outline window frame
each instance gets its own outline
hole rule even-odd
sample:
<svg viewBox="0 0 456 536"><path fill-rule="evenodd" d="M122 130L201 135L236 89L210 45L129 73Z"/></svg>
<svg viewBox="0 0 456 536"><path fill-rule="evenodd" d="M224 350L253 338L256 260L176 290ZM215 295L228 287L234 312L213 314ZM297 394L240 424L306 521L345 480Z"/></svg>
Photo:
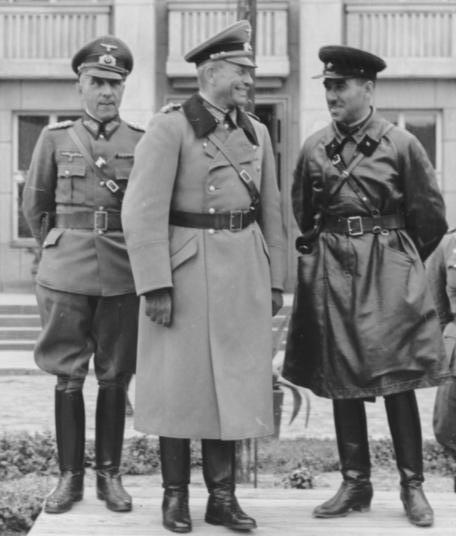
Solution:
<svg viewBox="0 0 456 536"><path fill-rule="evenodd" d="M48 121L47 125L57 122L59 116L81 116L81 110L60 110L56 111L46 110L38 110L34 109L28 110L21 109L13 112L12 137L12 156L11 189L12 193L11 198L11 229L10 246L20 248L29 248L37 245L34 237L23 237L19 236L19 213L18 209L19 191L19 184L26 181L22 172L28 170L19 170L19 118L25 116L32 116L47 117Z"/></svg>
<svg viewBox="0 0 456 536"><path fill-rule="evenodd" d="M413 114L428 113L433 114L435 118L435 164L434 168L438 185L441 191L443 188L443 112L441 109L433 108L393 108L385 107L377 109L381 115L384 113L393 113L397 114L397 126L406 130L407 114L410 122L410 118Z"/></svg>

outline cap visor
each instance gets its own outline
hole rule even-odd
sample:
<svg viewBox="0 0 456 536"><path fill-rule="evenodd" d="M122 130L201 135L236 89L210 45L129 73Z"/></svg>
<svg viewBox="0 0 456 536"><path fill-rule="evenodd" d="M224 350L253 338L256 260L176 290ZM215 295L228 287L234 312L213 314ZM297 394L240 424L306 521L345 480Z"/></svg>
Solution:
<svg viewBox="0 0 456 536"><path fill-rule="evenodd" d="M125 77L120 74L120 73L104 69L93 67L89 67L82 70L81 72L85 73L91 76L104 79L115 80L121 80Z"/></svg>

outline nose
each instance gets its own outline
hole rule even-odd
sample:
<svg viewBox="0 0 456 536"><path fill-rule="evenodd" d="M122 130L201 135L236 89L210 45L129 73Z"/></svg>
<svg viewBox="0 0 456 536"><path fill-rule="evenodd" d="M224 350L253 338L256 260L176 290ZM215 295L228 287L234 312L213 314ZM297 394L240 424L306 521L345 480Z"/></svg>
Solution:
<svg viewBox="0 0 456 536"><path fill-rule="evenodd" d="M101 87L102 94L108 96L112 94L112 87L109 81L105 80L104 81Z"/></svg>

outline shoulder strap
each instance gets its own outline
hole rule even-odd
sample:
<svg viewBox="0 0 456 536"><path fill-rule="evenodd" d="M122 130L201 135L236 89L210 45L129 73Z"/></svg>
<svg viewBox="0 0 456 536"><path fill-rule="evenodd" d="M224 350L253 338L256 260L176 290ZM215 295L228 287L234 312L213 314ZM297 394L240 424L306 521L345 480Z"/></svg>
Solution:
<svg viewBox="0 0 456 536"><path fill-rule="evenodd" d="M106 179L105 175L101 173L101 169L93 159L90 153L78 135L74 127L68 129L67 131L72 140L78 148L87 164L92 168L97 177L101 178L106 188L110 190L113 195L122 201L124 194L119 185L114 179Z"/></svg>
<svg viewBox="0 0 456 536"><path fill-rule="evenodd" d="M217 147L237 173L240 179L246 188L251 198L251 207L254 209L258 209L260 202L260 193L249 173L237 163L233 156L222 142L213 132L208 135L209 140Z"/></svg>

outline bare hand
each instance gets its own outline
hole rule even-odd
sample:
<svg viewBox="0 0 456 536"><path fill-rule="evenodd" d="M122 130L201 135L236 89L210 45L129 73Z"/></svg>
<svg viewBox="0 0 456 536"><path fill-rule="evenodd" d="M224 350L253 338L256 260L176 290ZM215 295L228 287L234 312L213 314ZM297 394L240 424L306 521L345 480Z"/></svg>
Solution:
<svg viewBox="0 0 456 536"><path fill-rule="evenodd" d="M171 325L172 317L172 300L171 289L167 288L164 288L149 292L145 296L146 305L145 308L145 313L150 319L154 323L168 327Z"/></svg>
<svg viewBox="0 0 456 536"><path fill-rule="evenodd" d="M276 289L272 289L272 316L275 316L283 306L283 298L282 291Z"/></svg>

